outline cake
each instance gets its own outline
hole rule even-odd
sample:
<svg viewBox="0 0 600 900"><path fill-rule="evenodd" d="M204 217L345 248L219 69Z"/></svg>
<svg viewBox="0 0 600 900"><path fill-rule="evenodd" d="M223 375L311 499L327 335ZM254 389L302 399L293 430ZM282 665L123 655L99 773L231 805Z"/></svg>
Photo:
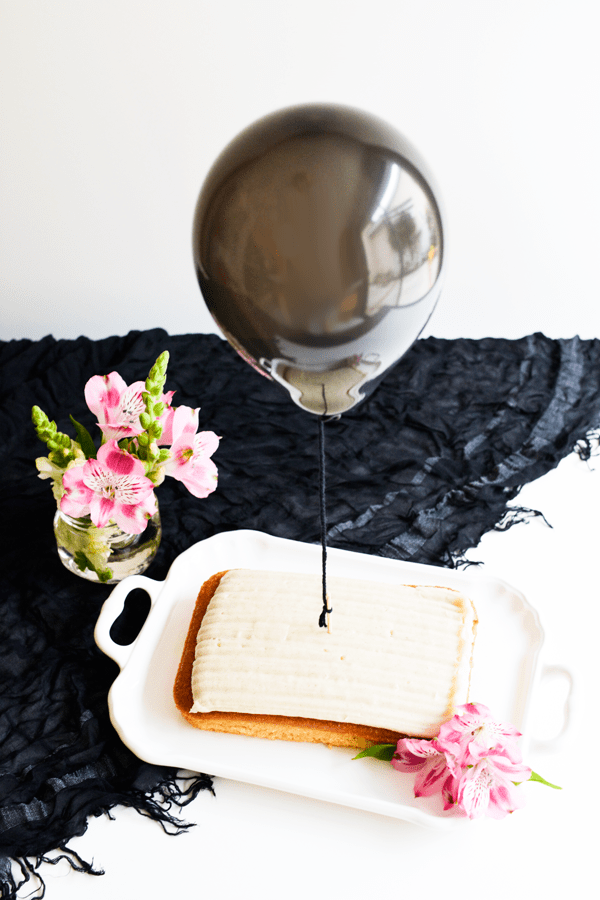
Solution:
<svg viewBox="0 0 600 900"><path fill-rule="evenodd" d="M387 584L343 578L329 578L330 630L318 627L322 600L321 576L234 568L209 579L200 589L173 691L177 707L188 722L201 729L283 739L325 743L338 746L363 747L368 743L395 742L399 736L434 737L458 704L467 703L477 616L472 603L463 593L446 587Z"/></svg>

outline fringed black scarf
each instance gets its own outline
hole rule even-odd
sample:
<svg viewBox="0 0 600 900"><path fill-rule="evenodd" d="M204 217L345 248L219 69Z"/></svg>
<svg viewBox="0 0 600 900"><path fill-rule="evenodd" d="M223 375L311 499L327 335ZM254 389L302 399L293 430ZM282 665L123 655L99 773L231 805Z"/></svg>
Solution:
<svg viewBox="0 0 600 900"><path fill-rule="evenodd" d="M320 542L318 419L296 408L280 387L256 374L218 337L202 335L169 336L159 329L98 341L21 340L0 344L1 521L0 684L0 868L3 898L14 897L19 884L37 877L40 864L65 856L77 870L99 873L67 847L69 839L84 832L88 816L108 813L117 805L130 805L175 832L188 827L177 810L202 790L213 788L209 774L184 781L177 771L142 763L121 743L110 723L106 699L118 669L94 645L93 628L109 587L93 585L66 572L57 558L52 530L55 507L49 484L36 478L35 457L46 454L30 423L31 406L40 405L63 431L71 433L69 413L93 430L94 422L84 403L83 386L90 376L117 370L128 383L144 378L160 351L171 352L166 389L176 390L174 405L201 406L200 430L213 430L223 437L214 459L220 471L217 491L205 500L197 500L170 478L158 489L164 540L148 575L162 581L176 556L197 541L226 530L249 528L313 544ZM487 530L504 528L539 512L507 507L523 485L546 473L575 448L585 458L590 452L589 436L600 424L600 341L553 340L537 334L518 340L419 340L363 404L326 426L328 544L371 554L456 567Z"/></svg>

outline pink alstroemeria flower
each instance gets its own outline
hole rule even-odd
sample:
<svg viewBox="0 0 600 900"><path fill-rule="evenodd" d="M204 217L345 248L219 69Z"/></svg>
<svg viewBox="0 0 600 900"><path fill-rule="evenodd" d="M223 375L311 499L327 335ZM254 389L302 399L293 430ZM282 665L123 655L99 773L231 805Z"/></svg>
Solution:
<svg viewBox="0 0 600 900"><path fill-rule="evenodd" d="M116 371L104 376L96 375L89 379L84 390L86 403L91 411L97 418L99 426L106 440L135 436L143 431L139 418L146 408L141 394L145 389L145 383L139 380L128 386Z"/></svg>
<svg viewBox="0 0 600 900"><path fill-rule="evenodd" d="M216 489L218 476L217 467L210 458L218 447L220 438L213 432L205 431L196 433L198 418L198 410L193 410L188 407L178 407L175 411L172 424L172 434L171 457L165 464L165 473L182 482L192 495L203 499Z"/></svg>
<svg viewBox="0 0 600 900"><path fill-rule="evenodd" d="M60 502L61 511L77 519L88 514L96 527L105 527L111 519L126 533L139 534L145 530L148 520L157 510L153 483L146 477L143 463L118 447L116 440L111 439L99 449L97 459L88 459L83 466L77 466L66 470L63 477L65 493Z"/></svg>
<svg viewBox="0 0 600 900"><path fill-rule="evenodd" d="M458 707L454 717L441 726L437 741L441 748L453 753L461 766L472 765L494 750L503 754L514 763L520 763L522 758L517 742L521 734L513 726L499 722L492 717L492 713L485 705L469 703Z"/></svg>
<svg viewBox="0 0 600 900"><path fill-rule="evenodd" d="M500 819L524 806L525 800L519 785L530 778L532 770L526 766L512 763L507 757L501 754L491 754L465 770L459 780L456 793L456 804L471 819L480 818L486 815L493 818Z"/></svg>
<svg viewBox="0 0 600 900"><path fill-rule="evenodd" d="M551 787L558 788L543 779L523 763L517 743L520 733L511 725L498 722L484 704L466 704L456 708L456 713L452 719L441 725L438 738L430 739L403 738L399 740L390 763L397 771L415 774L414 797L429 797L439 792L445 810L474 819L487 816L499 819L522 807L525 801L522 784L530 780L541 781ZM388 759L389 744L362 752L357 759L365 755Z"/></svg>
<svg viewBox="0 0 600 900"><path fill-rule="evenodd" d="M140 423L140 416L146 409L142 395L145 390L145 382L138 381L128 385L116 371L104 376L94 376L87 381L84 391L86 403L91 411L96 416L105 440L133 437L139 434L144 430ZM168 418L170 404L174 391L163 394L160 399L168 406L162 418Z"/></svg>
<svg viewBox="0 0 600 900"><path fill-rule="evenodd" d="M435 740L405 738L398 740L397 749L391 761L392 766L399 771L406 772L418 772L414 787L414 793L416 797L422 796L426 797L431 796L439 791L445 796L450 795L454 798L454 789L457 783L457 773L453 757L440 749Z"/></svg>

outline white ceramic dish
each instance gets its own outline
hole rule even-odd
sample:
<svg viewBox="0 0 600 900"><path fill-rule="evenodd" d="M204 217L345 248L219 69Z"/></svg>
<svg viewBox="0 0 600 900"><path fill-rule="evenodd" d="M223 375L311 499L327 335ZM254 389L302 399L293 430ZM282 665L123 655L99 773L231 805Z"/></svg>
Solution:
<svg viewBox="0 0 600 900"><path fill-rule="evenodd" d="M191 547L175 560L164 583L135 575L118 584L102 607L94 635L101 650L116 661L121 670L109 692L110 718L125 744L137 755L148 762L201 772L332 802L439 828L459 827L465 820L443 813L438 797L414 799L412 788L414 776L401 774L386 763L371 759L353 760L353 750L205 732L193 728L179 715L172 697L173 685L199 587L212 573L234 567L263 568L282 571L321 572L321 546L295 542L252 531L223 532ZM471 597L480 615L470 699L487 704L498 718L513 724L527 737L528 714L538 673L543 634L537 613L517 589L472 567L463 571L413 564L329 548L327 573L387 582L433 584L459 588ZM152 607L136 641L124 647L111 640L111 627L121 613L128 593L141 586L150 595Z"/></svg>

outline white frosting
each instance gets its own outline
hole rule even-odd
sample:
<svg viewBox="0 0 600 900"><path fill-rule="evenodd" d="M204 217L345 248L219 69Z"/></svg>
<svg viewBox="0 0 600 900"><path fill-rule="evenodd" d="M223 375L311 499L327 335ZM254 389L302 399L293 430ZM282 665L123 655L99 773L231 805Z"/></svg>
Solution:
<svg viewBox="0 0 600 900"><path fill-rule="evenodd" d="M321 576L236 569L226 573L212 599L199 630L192 674L193 712L228 711L314 718L380 727L407 734L434 736L457 704L467 702L474 631L475 612L470 600L457 591L436 587L390 585L339 578L328 578L331 632L317 625L323 602Z"/></svg>

